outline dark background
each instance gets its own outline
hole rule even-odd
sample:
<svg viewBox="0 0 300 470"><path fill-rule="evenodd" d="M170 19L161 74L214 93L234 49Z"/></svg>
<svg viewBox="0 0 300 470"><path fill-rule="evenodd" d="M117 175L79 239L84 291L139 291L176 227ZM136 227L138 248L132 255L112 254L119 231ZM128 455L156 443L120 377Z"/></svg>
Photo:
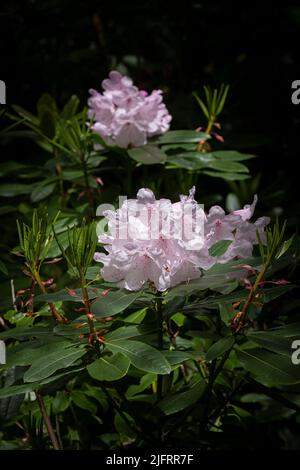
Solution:
<svg viewBox="0 0 300 470"><path fill-rule="evenodd" d="M117 67L131 76L139 87L145 89L162 88L165 93L165 100L173 117L172 128L193 128L206 123L192 95L193 90L201 91L203 84L219 85L223 82L230 84L230 92L225 111L221 116L222 130L227 147L258 154L259 158L250 162L251 175L263 174L258 192L265 201L265 211L278 206L293 226L298 224L298 176L300 107L291 103L291 82L300 78L297 60L300 28L300 9L296 3L242 2L166 2L155 0L137 2L51 0L16 0L0 2L0 78L6 82L8 104L16 103L34 112L38 98L44 92L52 93L61 106L75 92L85 105L90 87L98 88L110 70ZM17 152L14 147L1 152L1 158L11 158L10 152ZM17 155L18 159L31 158L24 146L23 155Z"/></svg>

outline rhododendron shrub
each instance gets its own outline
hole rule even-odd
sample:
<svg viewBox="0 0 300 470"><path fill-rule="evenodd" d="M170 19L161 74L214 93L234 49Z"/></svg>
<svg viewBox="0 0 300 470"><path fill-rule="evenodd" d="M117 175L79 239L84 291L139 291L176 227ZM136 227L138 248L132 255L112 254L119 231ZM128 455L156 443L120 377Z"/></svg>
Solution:
<svg viewBox="0 0 300 470"><path fill-rule="evenodd" d="M99 242L103 244L108 254L96 252L94 259L104 264L101 274L104 280L118 282L119 286L133 291L141 289L147 281L152 282L158 291L164 291L182 282L188 282L203 275L203 271L210 268L217 263L224 263L236 259L245 259L251 256L254 244L258 243L257 232L261 241L265 241L264 227L269 223L269 217L262 217L253 223L248 221L253 215L257 199L256 195L252 204L226 215L223 209L218 206L211 207L207 216L194 199L195 188L191 188L189 196L181 196L179 202L173 204L167 199L156 200L152 191L143 187L138 191L136 200L126 200L118 211L107 211L103 213L108 221L109 233L99 236ZM223 240L227 240L230 244L223 254L218 256L210 256L210 247Z"/></svg>
<svg viewBox="0 0 300 470"><path fill-rule="evenodd" d="M272 220L274 197L258 198L254 193L266 195L245 164L253 155L230 150L224 145L219 122L228 91L227 84L215 90L205 86L205 97L196 95L204 116L204 133L194 129L170 130L171 118L158 89L148 93L134 85L131 79L113 70L102 83L102 91L91 90L87 108L79 109L79 99L73 95L61 110L54 99L46 94L39 99L36 116L16 105L6 118L13 121L0 134L7 145L19 135L32 139L32 147L37 143L40 162L8 161L1 164L0 197L6 202L0 208L1 228L5 236L0 257L0 449L95 449L184 447L229 449L244 446L270 415L273 424L275 414L295 425L299 408L297 392L300 382L297 347L300 336L297 290L293 280L299 250L284 221ZM116 207L118 197L123 201Z"/></svg>

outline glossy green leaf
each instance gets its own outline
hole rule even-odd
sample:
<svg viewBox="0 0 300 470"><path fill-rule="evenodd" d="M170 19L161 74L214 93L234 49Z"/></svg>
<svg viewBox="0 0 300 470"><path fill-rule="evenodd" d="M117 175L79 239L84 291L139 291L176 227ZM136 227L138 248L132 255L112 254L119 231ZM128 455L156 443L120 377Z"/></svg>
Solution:
<svg viewBox="0 0 300 470"><path fill-rule="evenodd" d="M202 132L198 132L189 130L175 130L173 131L169 131L164 134L157 139L160 144L184 143L195 142L199 142L199 140L206 140L210 138L210 136Z"/></svg>
<svg viewBox="0 0 300 470"><path fill-rule="evenodd" d="M148 144L144 146L136 148L130 149L129 148L128 153L131 158L139 163L148 164L153 164L164 163L166 159L166 154L158 147L157 146Z"/></svg>
<svg viewBox="0 0 300 470"><path fill-rule="evenodd" d="M64 107L60 115L61 118L64 119L69 119L75 115L77 111L80 101L78 97L76 95L72 95L71 97Z"/></svg>
<svg viewBox="0 0 300 470"><path fill-rule="evenodd" d="M248 168L244 165L240 163L231 161L224 161L220 159L210 162L207 166L212 169L224 172L235 173L247 173L249 172Z"/></svg>
<svg viewBox="0 0 300 470"><path fill-rule="evenodd" d="M173 395L169 395L162 400L159 404L159 408L163 411L165 415L170 415L179 412L192 405L201 399L206 387L206 382L202 381L193 386L189 389L184 391L179 392Z"/></svg>
<svg viewBox="0 0 300 470"><path fill-rule="evenodd" d="M71 393L71 399L75 404L77 406L82 409L89 411L92 415L96 414L97 410L97 406L95 402L88 396L82 391L78 390L73 390Z"/></svg>
<svg viewBox="0 0 300 470"><path fill-rule="evenodd" d="M292 343L290 338L285 338L273 333L269 330L267 331L247 332L247 338L257 344L271 351L281 354L290 358L292 353L291 344ZM295 337L298 337L297 333L295 333Z"/></svg>
<svg viewBox="0 0 300 470"><path fill-rule="evenodd" d="M39 186L35 187L31 194L31 200L34 204L35 203L47 198L47 197L53 193L56 187L56 184L54 183L51 184L43 186Z"/></svg>
<svg viewBox="0 0 300 470"><path fill-rule="evenodd" d="M18 339L22 338L31 337L48 336L52 334L52 329L47 326L41 327L43 326L30 326L26 327L17 327L0 333L0 339L13 338Z"/></svg>
<svg viewBox="0 0 300 470"><path fill-rule="evenodd" d="M250 178L250 175L242 173L235 173L216 171L203 170L203 173L212 177L222 178L222 179L230 181L241 181Z"/></svg>
<svg viewBox="0 0 300 470"><path fill-rule="evenodd" d="M207 361L211 361L221 356L226 352L232 348L235 342L235 338L231 335L220 339L209 348L206 354L206 359Z"/></svg>
<svg viewBox="0 0 300 470"><path fill-rule="evenodd" d="M259 348L254 348L245 350L237 349L237 357L245 369L253 374L258 380L267 385L291 384L300 383L300 370L299 366L293 365L290 358Z"/></svg>
<svg viewBox="0 0 300 470"><path fill-rule="evenodd" d="M75 362L86 353L85 349L81 348L70 348L59 351L55 351L47 355L40 357L36 360L35 360L31 366L26 372L24 376L24 381L29 382L34 382L48 377L58 370L68 367Z"/></svg>
<svg viewBox="0 0 300 470"><path fill-rule="evenodd" d="M138 341L130 340L120 340L112 341L105 343L106 347L113 352L117 353L118 352L122 354L128 358L136 368L143 370L147 372L152 372L158 374L167 374L171 372L171 368L168 362L160 351L148 345Z"/></svg>
<svg viewBox="0 0 300 470"><path fill-rule="evenodd" d="M210 247L208 251L210 256L217 257L222 255L227 251L228 247L232 244L232 240L220 240Z"/></svg>
<svg viewBox="0 0 300 470"><path fill-rule="evenodd" d="M139 296L141 294L138 292L129 292L124 289L124 290L113 291L109 292L106 296L96 301L92 306L92 311L96 316L100 317L104 317L116 315L117 313L121 312L131 305Z"/></svg>
<svg viewBox="0 0 300 470"><path fill-rule="evenodd" d="M127 357L120 353L116 353L116 354L109 356L108 355L101 357L88 366L87 369L91 377L97 380L102 381L111 381L118 380L124 376L127 372L131 361Z"/></svg>
<svg viewBox="0 0 300 470"><path fill-rule="evenodd" d="M256 157L256 155L248 154L244 154L237 151L229 150L221 150L219 151L213 151L212 154L217 158L227 163L228 161L232 162L236 162L251 159Z"/></svg>
<svg viewBox="0 0 300 470"><path fill-rule="evenodd" d="M21 394L23 394L37 390L40 386L41 385L37 382L35 383L18 385L14 385L9 387L5 387L1 389L0 390L0 399L8 397L15 396Z"/></svg>

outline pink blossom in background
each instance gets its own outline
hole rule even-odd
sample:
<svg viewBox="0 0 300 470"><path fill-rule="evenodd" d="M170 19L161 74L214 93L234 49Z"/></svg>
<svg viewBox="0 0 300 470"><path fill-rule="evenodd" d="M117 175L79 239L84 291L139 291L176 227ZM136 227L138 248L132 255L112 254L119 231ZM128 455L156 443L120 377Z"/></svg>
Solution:
<svg viewBox="0 0 300 470"><path fill-rule="evenodd" d="M163 291L178 284L199 278L202 274L201 270L210 269L215 263L223 263L236 258L246 258L252 255L253 245L257 243L256 234L257 229L263 242L264 240L264 229L270 220L266 217L259 218L255 223L248 222L255 210L256 198L251 206L246 206L242 209L227 215L221 207L213 206L206 216L201 206L194 200L195 188L190 189L189 196L180 196L180 201L172 204L170 200L164 199L156 200L154 194L150 189L142 188L137 192L137 199L125 200L120 208L115 211L106 211L104 215L108 221L109 234L104 234L99 237L99 242L103 244L108 254L102 253L95 253L94 259L102 263L103 267L101 272L104 280L118 283L120 287L135 291L141 289L148 280L153 283L158 291ZM221 240L232 240L227 250L222 256L214 257L209 254L209 248Z"/></svg>
<svg viewBox="0 0 300 470"><path fill-rule="evenodd" d="M155 90L149 95L144 90L140 90L135 86L130 78L123 76L118 71L111 71L108 78L102 82L103 93L93 89L90 90L91 97L88 100L88 118L93 121L92 130L101 136L104 141L109 145L115 145L123 148L134 147L138 147L146 144L148 138L165 133L169 129L172 118L162 100L162 90Z"/></svg>

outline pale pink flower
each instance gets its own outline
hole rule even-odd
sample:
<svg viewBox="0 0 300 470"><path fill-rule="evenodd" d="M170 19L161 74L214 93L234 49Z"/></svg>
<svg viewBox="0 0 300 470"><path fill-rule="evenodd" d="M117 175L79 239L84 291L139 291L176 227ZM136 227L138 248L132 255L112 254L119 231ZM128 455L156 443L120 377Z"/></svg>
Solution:
<svg viewBox="0 0 300 470"><path fill-rule="evenodd" d="M93 121L92 130L101 136L104 141L109 145L116 145L122 148L134 147L138 147L146 144L148 138L165 133L170 128L171 116L162 100L162 90L155 90L149 95L144 90L140 90L135 86L130 78L123 76L118 71L111 71L108 78L102 82L103 94L91 88L90 92L91 96L88 101L88 117Z"/></svg>
<svg viewBox="0 0 300 470"><path fill-rule="evenodd" d="M207 270L217 263L223 263L236 258L246 258L252 255L253 245L257 243L256 234L257 229L264 242L264 228L270 219L264 217L259 219L253 224L248 221L253 214L256 202L256 198L251 206L245 206L242 210L226 215L222 208L218 206L213 206L206 217L202 208L194 199L195 187L190 190L189 196L181 196L179 202L173 204L167 199L156 200L154 194L150 189L142 188L137 192L137 199L125 200L120 208L115 211L106 211L104 214L108 221L108 234L99 236L99 242L103 244L107 253L95 253L95 260L103 263L102 274L104 280L118 283L119 286L133 291L141 289L147 281L151 281L158 291L163 291L180 283L199 278L202 274L202 270ZM222 256L214 257L209 254L209 248L221 240L232 240L231 244L227 250Z"/></svg>

